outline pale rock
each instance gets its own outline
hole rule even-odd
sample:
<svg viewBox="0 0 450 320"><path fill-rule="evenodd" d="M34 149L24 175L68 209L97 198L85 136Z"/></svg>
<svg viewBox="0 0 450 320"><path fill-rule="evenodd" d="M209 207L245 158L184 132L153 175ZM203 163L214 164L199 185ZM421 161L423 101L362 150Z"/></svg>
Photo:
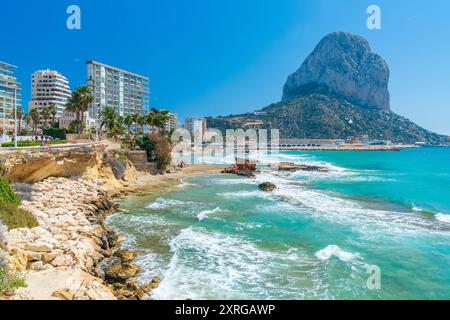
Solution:
<svg viewBox="0 0 450 320"><path fill-rule="evenodd" d="M343 32L333 32L324 37L304 62L298 71L289 76L283 90L283 101L288 101L303 94L307 94L313 91L321 90L328 94L330 91L358 104L366 107L386 110L390 110L390 97L388 86L390 73L388 65L381 56L373 53L367 40L360 36Z"/></svg>
<svg viewBox="0 0 450 320"><path fill-rule="evenodd" d="M30 251L39 252L52 252L54 247L50 244L48 243L38 242L34 242L36 243L31 243L26 245L25 248Z"/></svg>
<svg viewBox="0 0 450 320"><path fill-rule="evenodd" d="M44 265L42 261L38 261L36 262L30 263L28 270L29 269L35 271L40 271L44 269Z"/></svg>
<svg viewBox="0 0 450 320"><path fill-rule="evenodd" d="M60 256L55 257L51 263L52 266L57 267L61 267L66 265L66 260L64 255L60 255Z"/></svg>
<svg viewBox="0 0 450 320"><path fill-rule="evenodd" d="M23 252L26 254L28 262L37 261L43 260L42 259L42 254L38 252L37 252L25 251L27 252Z"/></svg>

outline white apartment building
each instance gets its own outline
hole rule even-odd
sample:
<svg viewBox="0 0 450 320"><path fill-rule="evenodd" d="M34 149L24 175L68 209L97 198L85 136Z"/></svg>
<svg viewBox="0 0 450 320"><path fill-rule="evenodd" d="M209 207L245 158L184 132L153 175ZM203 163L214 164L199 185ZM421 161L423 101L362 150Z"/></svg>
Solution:
<svg viewBox="0 0 450 320"><path fill-rule="evenodd" d="M186 129L192 134L194 133L195 126L197 128L201 128L203 133L205 133L207 130L207 120L204 118L200 118L186 117L184 127Z"/></svg>
<svg viewBox="0 0 450 320"><path fill-rule="evenodd" d="M129 114L143 114L148 110L149 102L149 78L95 61L87 61L87 81L88 85L91 89L94 100L89 109L90 118L98 119L99 111L106 106L112 106L116 108L121 116L125 116Z"/></svg>
<svg viewBox="0 0 450 320"><path fill-rule="evenodd" d="M62 115L58 118L59 124L59 128L69 129L72 123L77 120L77 114L74 112L70 112L66 110L64 110ZM85 112L83 116L83 128L88 129L88 128L92 128L96 125L95 124L94 120L89 116L89 112Z"/></svg>
<svg viewBox="0 0 450 320"><path fill-rule="evenodd" d="M0 61L0 126L1 132L6 133L6 131L12 131L14 128L14 113L16 108L21 107L21 84L17 80L15 76L13 71L16 67L10 64Z"/></svg>
<svg viewBox="0 0 450 320"><path fill-rule="evenodd" d="M56 117L58 118L62 116L66 104L71 95L71 91L69 86L69 82L67 78L55 70L46 69L48 70L41 70L37 71L32 74L31 85L32 95L31 100L29 103L29 110L36 109L40 111L45 108L55 104L57 112Z"/></svg>
<svg viewBox="0 0 450 320"><path fill-rule="evenodd" d="M178 122L178 115L175 113L169 112L169 118L166 124L165 125L165 130L169 131L169 132L178 128L179 127Z"/></svg>

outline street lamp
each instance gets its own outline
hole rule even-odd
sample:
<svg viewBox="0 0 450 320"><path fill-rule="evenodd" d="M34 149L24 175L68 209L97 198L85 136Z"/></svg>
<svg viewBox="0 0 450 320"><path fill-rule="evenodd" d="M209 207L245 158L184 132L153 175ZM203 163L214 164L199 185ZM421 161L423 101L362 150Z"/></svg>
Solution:
<svg viewBox="0 0 450 320"><path fill-rule="evenodd" d="M16 88L14 88L14 122L14 135L15 147L16 149L18 145L17 138L17 107L16 103L17 97L16 98L17 92Z"/></svg>

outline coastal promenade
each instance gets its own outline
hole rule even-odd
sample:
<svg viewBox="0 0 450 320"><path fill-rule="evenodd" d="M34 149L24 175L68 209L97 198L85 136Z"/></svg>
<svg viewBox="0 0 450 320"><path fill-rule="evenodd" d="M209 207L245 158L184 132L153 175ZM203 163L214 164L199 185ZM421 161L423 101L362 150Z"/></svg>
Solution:
<svg viewBox="0 0 450 320"><path fill-rule="evenodd" d="M97 146L110 146L110 144L103 142L92 142L88 143L70 143L62 145L50 145L45 147L39 146L24 147L10 148L0 148L0 155L4 155L16 153L27 152L38 152L47 151L53 153L57 152L64 151L79 149L91 149Z"/></svg>

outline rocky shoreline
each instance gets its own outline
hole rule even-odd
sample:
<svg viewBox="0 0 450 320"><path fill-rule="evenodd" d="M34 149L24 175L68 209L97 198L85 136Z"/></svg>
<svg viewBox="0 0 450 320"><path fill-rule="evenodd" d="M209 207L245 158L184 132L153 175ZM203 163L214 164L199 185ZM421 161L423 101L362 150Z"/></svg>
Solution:
<svg viewBox="0 0 450 320"><path fill-rule="evenodd" d="M23 200L21 207L31 212L38 220L40 226L30 229L12 229L5 234L10 263L15 270L25 272L30 287L19 290L13 299L51 299L78 300L85 299L100 300L123 299L148 299L150 290L158 285L159 280L156 276L149 284L139 285L135 279L140 269L132 262L136 255L133 251L119 249L120 243L125 239L103 224L104 218L119 208L104 189L100 179L90 181L82 179L48 178L43 181L29 185L21 184L16 187ZM45 283L39 283L39 278L55 280L62 277L60 284L57 280L52 287ZM43 286L48 297L35 289L42 291Z"/></svg>

